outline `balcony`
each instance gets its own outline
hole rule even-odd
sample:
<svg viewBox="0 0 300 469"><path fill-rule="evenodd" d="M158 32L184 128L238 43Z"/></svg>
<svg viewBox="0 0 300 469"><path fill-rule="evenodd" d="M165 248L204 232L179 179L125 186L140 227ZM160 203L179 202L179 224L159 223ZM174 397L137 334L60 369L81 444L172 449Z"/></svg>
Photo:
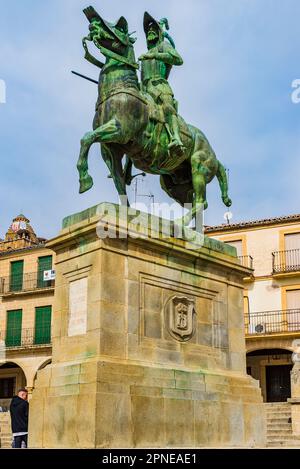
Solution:
<svg viewBox="0 0 300 469"><path fill-rule="evenodd" d="M258 336L274 334L300 332L300 308L298 309L294 309L252 313L245 316L245 330L246 336Z"/></svg>
<svg viewBox="0 0 300 469"><path fill-rule="evenodd" d="M293 250L277 251L272 253L273 259L273 274L289 273L294 272L300 271L300 249L291 249Z"/></svg>
<svg viewBox="0 0 300 469"><path fill-rule="evenodd" d="M242 266L253 270L253 257L249 255L245 255L247 256L238 256L238 260L239 260Z"/></svg>
<svg viewBox="0 0 300 469"><path fill-rule="evenodd" d="M12 277L0 277L0 295L14 295L20 293L32 292L36 290L40 290L53 289L55 284L54 280L43 281L43 273L39 272L34 272L32 273L26 273L19 277L18 276Z"/></svg>
<svg viewBox="0 0 300 469"><path fill-rule="evenodd" d="M26 328L22 329L18 328L5 331L0 331L0 352L2 348L2 350L15 348L22 349L45 346L51 346L51 326L43 326L45 327L35 329L31 328Z"/></svg>

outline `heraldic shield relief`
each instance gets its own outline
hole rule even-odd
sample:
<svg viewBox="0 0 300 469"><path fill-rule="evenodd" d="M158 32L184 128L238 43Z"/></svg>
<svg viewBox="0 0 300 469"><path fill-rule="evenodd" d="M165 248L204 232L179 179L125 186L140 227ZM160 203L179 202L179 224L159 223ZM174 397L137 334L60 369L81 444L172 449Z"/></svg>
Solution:
<svg viewBox="0 0 300 469"><path fill-rule="evenodd" d="M165 308L165 321L166 327L172 337L180 341L187 341L191 339L195 333L196 314L195 309L195 304L193 299L185 297L177 296L172 296L168 301Z"/></svg>

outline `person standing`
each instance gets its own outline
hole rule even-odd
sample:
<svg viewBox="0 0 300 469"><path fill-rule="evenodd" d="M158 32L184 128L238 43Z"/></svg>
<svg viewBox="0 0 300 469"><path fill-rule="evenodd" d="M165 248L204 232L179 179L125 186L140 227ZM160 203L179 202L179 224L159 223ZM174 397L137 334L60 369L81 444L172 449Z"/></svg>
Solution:
<svg viewBox="0 0 300 469"><path fill-rule="evenodd" d="M11 421L12 430L14 441L14 448L27 448L28 432L28 413L29 409L28 398L28 391L24 388L20 388L18 392L17 396L13 397L10 407Z"/></svg>

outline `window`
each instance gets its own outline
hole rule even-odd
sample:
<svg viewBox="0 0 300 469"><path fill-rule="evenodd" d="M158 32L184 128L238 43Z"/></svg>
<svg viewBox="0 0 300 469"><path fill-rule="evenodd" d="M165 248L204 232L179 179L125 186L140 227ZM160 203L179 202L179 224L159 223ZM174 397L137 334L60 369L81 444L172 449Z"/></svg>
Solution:
<svg viewBox="0 0 300 469"><path fill-rule="evenodd" d="M10 277L10 291L21 291L23 287L23 274L24 262L22 259L21 261L17 261L11 262Z"/></svg>
<svg viewBox="0 0 300 469"><path fill-rule="evenodd" d="M7 315L6 338L6 345L7 347L14 346L20 346L21 344L22 326L22 310L13 310L11 311L7 311Z"/></svg>
<svg viewBox="0 0 300 469"><path fill-rule="evenodd" d="M239 257L243 256L242 241L243 240L237 240L235 241L224 241L225 243L230 245L236 248L237 252L237 256Z"/></svg>
<svg viewBox="0 0 300 469"><path fill-rule="evenodd" d="M293 233L291 234L287 234L284 236L285 244L285 250L300 249L300 233Z"/></svg>
<svg viewBox="0 0 300 469"><path fill-rule="evenodd" d="M38 279L37 284L38 288L41 288L46 287L51 285L51 281L44 281L44 271L52 270L52 257L51 255L49 256L38 257Z"/></svg>
<svg viewBox="0 0 300 469"><path fill-rule="evenodd" d="M300 233L294 233L290 234L286 234L284 237L285 243L285 266L286 270L295 270L299 268L300 266Z"/></svg>
<svg viewBox="0 0 300 469"><path fill-rule="evenodd" d="M7 398L12 398L15 392L15 387L16 379L14 378L1 378L0 381L0 398L6 399Z"/></svg>
<svg viewBox="0 0 300 469"><path fill-rule="evenodd" d="M49 344L51 341L51 320L52 306L44 306L42 307L35 307L35 344Z"/></svg>
<svg viewBox="0 0 300 469"><path fill-rule="evenodd" d="M294 290L287 290L286 293L286 306L287 304L286 320L288 324L288 330L291 331L295 330L299 330L300 322L300 289L296 289Z"/></svg>

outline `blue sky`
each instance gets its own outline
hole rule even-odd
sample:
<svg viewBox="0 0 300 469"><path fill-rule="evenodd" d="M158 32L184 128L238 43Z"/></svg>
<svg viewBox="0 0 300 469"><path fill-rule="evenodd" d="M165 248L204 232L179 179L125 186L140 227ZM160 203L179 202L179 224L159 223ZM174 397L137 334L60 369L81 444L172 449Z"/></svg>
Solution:
<svg viewBox="0 0 300 469"><path fill-rule="evenodd" d="M0 236L3 236L12 218L21 211L30 219L39 236L53 237L57 234L63 217L103 201L117 202L117 195L96 145L90 152L90 168L95 182L94 189L83 195L79 195L76 165L81 135L91 129L94 106L97 96L97 87L71 75L72 68L96 79L98 70L84 61L81 40L87 33L87 22L81 10L91 2L106 20L115 20L122 15L126 16L131 31L137 30L136 56L146 50L142 24L143 13L147 9L155 18L168 17L172 35L184 60L184 67L173 68L171 81L182 114L187 121L197 126L206 134L218 157L230 171L230 192L233 202L234 221L262 218L300 212L299 202L300 190L300 104L292 104L292 80L300 78L299 58L300 44L299 24L300 2L296 0L166 0L122 0L83 1L79 0L0 0L0 79L5 80L7 88L7 104L0 104L0 151L1 159L0 182ZM215 180L208 188L209 207L205 217L205 224L222 224L225 209L220 197L218 185ZM152 190L156 202L169 200L159 187L158 178L148 176L140 186L140 192L146 193Z"/></svg>

